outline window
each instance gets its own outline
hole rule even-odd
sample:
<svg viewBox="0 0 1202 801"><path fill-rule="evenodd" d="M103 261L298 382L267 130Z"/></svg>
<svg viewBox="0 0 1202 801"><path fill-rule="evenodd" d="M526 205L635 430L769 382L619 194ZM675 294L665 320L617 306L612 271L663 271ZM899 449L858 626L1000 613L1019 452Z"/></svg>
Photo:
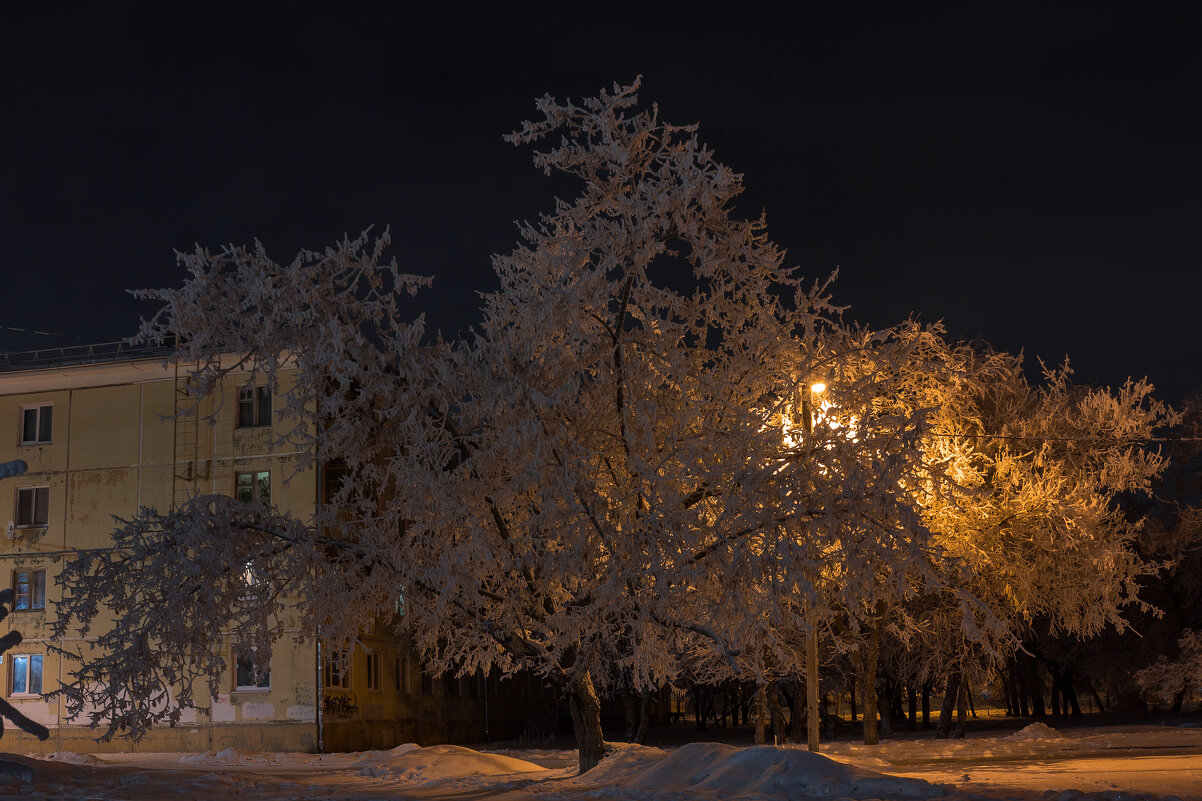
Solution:
<svg viewBox="0 0 1202 801"><path fill-rule="evenodd" d="M395 689L398 693L407 692L405 677L405 661L403 657L398 656L395 660L395 664L394 681Z"/></svg>
<svg viewBox="0 0 1202 801"><path fill-rule="evenodd" d="M239 501L248 502L259 500L269 502L271 497L271 480L269 471L260 471L258 472L240 472L236 474L236 496Z"/></svg>
<svg viewBox="0 0 1202 801"><path fill-rule="evenodd" d="M21 444L32 444L47 443L51 441L52 427L52 405L47 404L22 408L22 423Z"/></svg>
<svg viewBox="0 0 1202 801"><path fill-rule="evenodd" d="M349 656L340 651L331 651L323 666L323 684L325 688L349 689L349 671L350 665Z"/></svg>
<svg viewBox="0 0 1202 801"><path fill-rule="evenodd" d="M381 661L379 653L373 652L366 655L367 690L372 691L380 691L382 688L381 671Z"/></svg>
<svg viewBox="0 0 1202 801"><path fill-rule="evenodd" d="M433 679L431 675L423 669L420 674L421 688L421 694L427 696L433 696Z"/></svg>
<svg viewBox="0 0 1202 801"><path fill-rule="evenodd" d="M238 407L238 428L270 426L271 422L271 393L269 388L265 386L248 386L240 389Z"/></svg>
<svg viewBox="0 0 1202 801"><path fill-rule="evenodd" d="M255 649L251 647L249 651L239 654L236 660L236 690L244 691L251 690L265 690L270 688L270 669L269 664L260 664Z"/></svg>
<svg viewBox="0 0 1202 801"><path fill-rule="evenodd" d="M12 584L15 595L13 610L18 611L45 610L45 570L14 570Z"/></svg>
<svg viewBox="0 0 1202 801"><path fill-rule="evenodd" d="M49 495L49 486L43 487L24 487L17 490L16 526L46 526L48 519Z"/></svg>
<svg viewBox="0 0 1202 801"><path fill-rule="evenodd" d="M11 657L12 661L11 678L11 695L40 695L42 691L43 656L39 654L18 654Z"/></svg>

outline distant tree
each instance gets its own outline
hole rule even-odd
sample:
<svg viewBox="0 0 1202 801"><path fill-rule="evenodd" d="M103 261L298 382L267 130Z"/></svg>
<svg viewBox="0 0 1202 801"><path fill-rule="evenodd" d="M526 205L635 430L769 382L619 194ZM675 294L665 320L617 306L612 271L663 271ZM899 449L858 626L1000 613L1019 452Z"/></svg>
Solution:
<svg viewBox="0 0 1202 801"><path fill-rule="evenodd" d="M1192 629L1186 629L1177 643L1178 653L1174 659L1161 655L1156 663L1137 672L1134 676L1137 683L1161 706L1180 708L1183 698L1192 689L1202 687L1202 634Z"/></svg>
<svg viewBox="0 0 1202 801"><path fill-rule="evenodd" d="M1110 627L1122 632L1129 624L1128 614L1148 607L1138 594L1140 578L1154 573L1158 564L1143 558L1134 544L1142 522L1129 516L1119 501L1128 495L1148 493L1167 461L1148 441L1158 428L1175 419L1165 405L1153 399L1147 382L1129 382L1115 391L1073 385L1068 367L1045 370L1042 383L1031 384L1022 372L1020 358L989 351L964 351L965 362L988 365L977 380L953 389L956 402L942 406L928 446L929 458L951 464L952 492L927 499L925 519L945 553L965 567L970 591L1007 623L1001 639L985 650L960 636L962 625L955 614L935 614L933 632L945 631L932 655L945 664L931 671L948 677L944 712L950 712L964 669L1011 655L1025 638L1030 645L1035 621L1046 634L1088 638Z"/></svg>

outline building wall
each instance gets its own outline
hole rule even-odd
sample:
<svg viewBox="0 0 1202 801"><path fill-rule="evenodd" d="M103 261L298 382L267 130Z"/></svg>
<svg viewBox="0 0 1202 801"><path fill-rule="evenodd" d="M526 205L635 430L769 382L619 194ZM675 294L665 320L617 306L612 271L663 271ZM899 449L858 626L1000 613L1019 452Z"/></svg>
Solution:
<svg viewBox="0 0 1202 801"><path fill-rule="evenodd" d="M315 474L296 472L297 454L274 451L271 427L237 428L238 381L227 382L220 397L202 404L200 415L216 412L214 426L195 416L179 421L169 419L189 400L175 369L151 360L0 373L0 463L20 458L29 465L25 474L0 480L0 586L11 586L17 571L45 571L45 608L14 611L6 621L25 638L0 664L0 692L25 715L52 728L52 738L43 744L8 726L3 738L6 750L123 750L130 747L123 739L103 746L94 742L97 732L67 720L64 703L13 693L13 655L42 655L44 694L57 688L73 666L47 650L55 600L60 597L54 578L75 549L110 547L115 516L130 517L142 506L164 509L194 493L234 494L237 472L269 472L271 498L279 507L303 517L313 512L315 500ZM317 746L316 652L314 646L287 639L277 645L271 664L271 689L236 693L234 670L222 677L223 693L213 700L210 713L185 709L181 726L154 730L138 747L143 750L239 746L307 750ZM19 488L49 487L49 504L45 525L17 526ZM45 404L53 409L50 441L22 444L23 408ZM68 637L63 646L87 648L87 642ZM220 644L232 658L231 643Z"/></svg>
<svg viewBox="0 0 1202 801"><path fill-rule="evenodd" d="M102 752L132 750L129 740L96 743L98 732L68 720L62 702L12 693L12 655L42 655L44 693L58 688L73 666L46 650L54 601L60 597L54 578L75 549L111 547L114 516L128 518L143 506L164 510L194 494L235 494L237 473L269 472L271 500L281 509L303 518L313 512L317 496L315 471L297 472L298 454L273 449L273 427L238 427L239 380L235 376L193 416L171 419L189 402L184 374L153 359L0 373L0 463L22 458L29 466L25 474L0 480L0 527L17 516L18 488L48 486L49 506L45 525L0 532L0 587L9 586L15 571L43 570L46 577L46 609L12 612L8 621L25 639L0 665L0 692L23 713L51 728L51 739L44 744L10 726L4 731L3 750L29 752L61 750ZM518 737L539 737L571 731L562 703L537 678L524 674L506 680L423 676L416 654L379 627L351 652L344 686L331 686L316 645L287 637L273 648L269 689L238 690L232 667L221 679L221 690L208 711L184 710L179 726L157 728L135 746L139 750L201 751L234 746L257 750L328 751L388 748L403 743L477 742ZM22 409L48 403L53 409L50 441L21 444ZM87 650L88 642L70 636L62 645ZM369 687L368 664L373 652L379 671ZM220 643L233 666L233 643Z"/></svg>

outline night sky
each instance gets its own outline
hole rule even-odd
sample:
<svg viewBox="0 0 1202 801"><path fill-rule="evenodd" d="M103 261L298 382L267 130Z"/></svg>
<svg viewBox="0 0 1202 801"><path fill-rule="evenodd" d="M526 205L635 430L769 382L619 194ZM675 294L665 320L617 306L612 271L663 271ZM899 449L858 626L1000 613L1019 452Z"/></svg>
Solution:
<svg viewBox="0 0 1202 801"><path fill-rule="evenodd" d="M429 3L68 3L8 1L0 9L0 326L68 334L76 339L18 334L0 327L0 351L127 337L151 308L130 299L124 289L178 284L174 250L261 239L278 261L370 226L391 227L396 258L410 271L437 276L426 298L431 326L452 334L476 320L476 291L494 288L489 254L509 251L518 239L513 221L533 217L572 187L532 168L529 149L507 146L500 137L534 114L533 100L544 93L579 98L642 74L644 99L658 101L664 120L701 123L701 135L721 160L747 176L741 214L767 212L770 234L810 277L841 270L834 297L858 320L881 327L913 315L945 322L951 333L1057 362L1069 354L1081 381L1110 384L1145 375L1174 403L1202 387L1202 111L1202 7L1197 4L798 3L781 12L750 4L498 3L484 11Z"/></svg>

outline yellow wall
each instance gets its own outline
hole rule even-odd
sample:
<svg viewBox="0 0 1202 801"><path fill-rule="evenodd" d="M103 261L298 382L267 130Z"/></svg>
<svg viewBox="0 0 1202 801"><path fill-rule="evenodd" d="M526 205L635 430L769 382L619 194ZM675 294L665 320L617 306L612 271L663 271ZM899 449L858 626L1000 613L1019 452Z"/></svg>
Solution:
<svg viewBox="0 0 1202 801"><path fill-rule="evenodd" d="M25 639L12 653L43 654L43 692L53 691L72 666L47 651L53 603L60 595L53 578L74 549L110 546L116 517L129 518L143 505L164 510L193 493L234 494L236 472L270 470L272 500L278 507L304 518L314 511L316 483L312 471L295 475L297 457L274 447L272 427L237 429L238 380L226 384L220 398L200 404L201 415L217 412L213 425L193 417L190 430L169 418L187 401L174 369L152 361L136 363L99 364L0 374L0 463L20 458L29 464L25 475L0 480L0 528L16 517L17 488L49 485L50 504L46 527L17 530L16 540L0 533L0 586L10 586L13 569L39 569L47 571L46 610L16 611L7 620ZM154 731L139 747L145 749L167 748L188 750L231 746L299 750L313 749L316 743L316 660L314 647L289 638L277 644L271 663L271 689L236 693L234 670L228 670L209 712L186 710L182 726ZM25 715L52 728L52 740L42 744L8 727L4 741L23 739L22 750L122 750L130 746L122 741L102 747L92 739L99 733L69 723L59 702L33 697L11 697L11 657L0 671L0 691ZM53 403L52 437L49 443L21 445L21 411L26 405ZM87 643L72 637L63 645L87 648ZM228 642L221 644L232 665L232 648Z"/></svg>

